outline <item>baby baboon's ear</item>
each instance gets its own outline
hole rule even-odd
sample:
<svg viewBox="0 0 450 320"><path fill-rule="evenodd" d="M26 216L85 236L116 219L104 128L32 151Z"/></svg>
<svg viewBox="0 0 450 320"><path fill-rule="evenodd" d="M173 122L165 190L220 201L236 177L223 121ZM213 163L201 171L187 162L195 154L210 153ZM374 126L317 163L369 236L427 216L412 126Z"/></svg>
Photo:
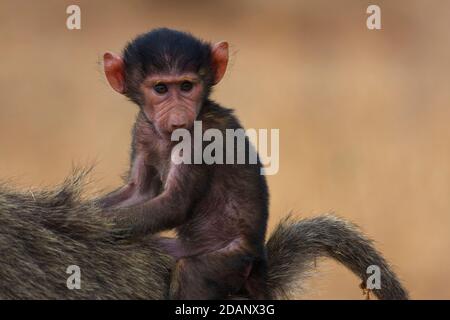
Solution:
<svg viewBox="0 0 450 320"><path fill-rule="evenodd" d="M112 88L116 91L122 94L126 93L125 92L124 73L124 63L122 57L116 54L110 52L106 52L103 57L104 65L104 71L107 79Z"/></svg>
<svg viewBox="0 0 450 320"><path fill-rule="evenodd" d="M214 72L214 84L219 83L225 74L228 62L228 43L224 40L213 45L211 49L212 57L212 65Z"/></svg>

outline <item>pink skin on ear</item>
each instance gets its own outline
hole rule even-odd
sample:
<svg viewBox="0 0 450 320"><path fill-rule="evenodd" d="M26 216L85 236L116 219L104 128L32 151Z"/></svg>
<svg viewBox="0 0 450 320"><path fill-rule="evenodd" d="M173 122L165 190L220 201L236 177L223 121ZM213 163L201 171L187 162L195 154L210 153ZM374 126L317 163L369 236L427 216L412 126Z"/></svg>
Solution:
<svg viewBox="0 0 450 320"><path fill-rule="evenodd" d="M222 41L213 45L211 49L212 54L212 58L213 70L215 71L214 84L216 84L220 82L224 75L227 67L228 61L228 44L226 41Z"/></svg>
<svg viewBox="0 0 450 320"><path fill-rule="evenodd" d="M126 93L125 92L124 75L124 65L123 60L120 56L110 52L106 52L103 57L104 61L104 71L107 79L112 88L116 91L122 94Z"/></svg>

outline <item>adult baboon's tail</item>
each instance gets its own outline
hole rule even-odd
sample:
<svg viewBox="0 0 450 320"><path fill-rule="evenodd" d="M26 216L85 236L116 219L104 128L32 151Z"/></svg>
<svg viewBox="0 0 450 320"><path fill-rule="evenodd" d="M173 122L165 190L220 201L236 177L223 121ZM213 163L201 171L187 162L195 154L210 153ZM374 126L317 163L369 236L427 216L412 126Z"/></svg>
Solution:
<svg viewBox="0 0 450 320"><path fill-rule="evenodd" d="M368 266L375 265L380 268L381 276L381 288L372 290L379 299L408 299L408 294L387 262L375 248L370 240L360 232L356 226L349 222L332 215L325 215L318 217L296 221L288 217L280 223L267 242L268 264L268 278L269 286L276 297L287 297L287 293L292 291L292 284L296 283L303 276L308 274L314 266L316 258L325 257L330 257L341 263L348 268L365 283L370 274L366 274Z"/></svg>

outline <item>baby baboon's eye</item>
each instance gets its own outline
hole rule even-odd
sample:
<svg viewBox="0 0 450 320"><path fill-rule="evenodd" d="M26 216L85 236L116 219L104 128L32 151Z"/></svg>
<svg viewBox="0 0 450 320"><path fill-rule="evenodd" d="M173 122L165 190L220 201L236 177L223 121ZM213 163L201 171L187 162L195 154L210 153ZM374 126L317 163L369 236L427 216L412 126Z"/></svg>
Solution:
<svg viewBox="0 0 450 320"><path fill-rule="evenodd" d="M191 91L193 87L193 83L189 81L183 81L180 86L180 89L183 91L187 92Z"/></svg>
<svg viewBox="0 0 450 320"><path fill-rule="evenodd" d="M155 85L154 85L153 89L155 89L153 90L159 94L163 94L167 92L168 90L167 85L163 83L159 83Z"/></svg>

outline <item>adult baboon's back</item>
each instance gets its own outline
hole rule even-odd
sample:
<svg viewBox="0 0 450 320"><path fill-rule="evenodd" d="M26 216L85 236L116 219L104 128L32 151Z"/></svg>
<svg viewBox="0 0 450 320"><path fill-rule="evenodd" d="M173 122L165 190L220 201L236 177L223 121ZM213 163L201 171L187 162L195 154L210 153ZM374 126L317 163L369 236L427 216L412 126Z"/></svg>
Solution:
<svg viewBox="0 0 450 320"><path fill-rule="evenodd" d="M84 172L78 172L54 190L34 192L17 192L5 186L0 187L0 299L163 299L167 297L171 268L174 261L160 250L151 237L130 241L118 239L119 230L105 220L91 201L83 199L82 188ZM300 220L286 219L273 232L267 244L268 262L268 281L274 297L285 298L294 288L291 284L298 284L313 266L316 258L327 256L341 262L364 281L367 277L366 268L370 265L377 265L381 268L382 288L374 292L381 299L407 299L408 295L387 263L373 247L370 241L351 224L334 216L327 215L315 218ZM66 268L71 265L78 265L81 270L81 289L68 290Z"/></svg>
<svg viewBox="0 0 450 320"><path fill-rule="evenodd" d="M83 201L81 192L83 173L79 173L67 180L61 187L51 191L20 193L2 188L0 195L0 299L140 299L163 299L168 289L169 271L172 262L169 257L159 252L150 239L144 241L126 242L115 239L112 232L113 227L103 220L97 209L88 201ZM81 269L81 290L68 290L66 283L68 276L66 270L69 265L78 265Z"/></svg>

